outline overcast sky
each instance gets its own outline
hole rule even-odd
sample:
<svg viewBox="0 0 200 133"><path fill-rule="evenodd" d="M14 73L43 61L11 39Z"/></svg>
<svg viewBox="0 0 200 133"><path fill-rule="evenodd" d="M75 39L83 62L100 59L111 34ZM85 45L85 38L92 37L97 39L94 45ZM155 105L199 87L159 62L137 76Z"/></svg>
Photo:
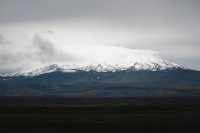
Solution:
<svg viewBox="0 0 200 133"><path fill-rule="evenodd" d="M73 55L63 50L68 47L76 46L78 52L82 47L90 45L107 45L115 47L124 47L132 49L147 49L157 51L162 57L185 67L193 69L200 70L200 0L0 0L0 73L12 72L35 65L62 61L63 62L69 62L75 59ZM91 49L85 52L92 51Z"/></svg>

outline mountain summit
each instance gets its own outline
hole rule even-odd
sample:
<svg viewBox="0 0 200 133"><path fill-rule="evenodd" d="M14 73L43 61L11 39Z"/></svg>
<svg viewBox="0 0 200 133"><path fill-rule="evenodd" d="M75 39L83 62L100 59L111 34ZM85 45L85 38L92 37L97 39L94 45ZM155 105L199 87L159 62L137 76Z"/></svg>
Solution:
<svg viewBox="0 0 200 133"><path fill-rule="evenodd" d="M80 71L84 71L89 72L87 71L106 72L113 72L129 70L140 71L138 70L158 71L172 69L182 68L182 67L176 64L163 59L155 52L148 50L141 50L135 49L137 50L131 50L132 54L128 54L131 56L125 56L121 55L119 60L117 60L117 58L114 53L114 55L108 55L103 58L103 56L101 57L97 56L96 58L101 58L96 61L97 62L92 62L90 61L81 63L77 62L74 62L70 64L65 63L67 64L60 63L47 65L38 67L34 67L19 71L19 72L12 73L1 75L5 77L10 76L27 76L31 77L54 72L59 71L65 73Z"/></svg>

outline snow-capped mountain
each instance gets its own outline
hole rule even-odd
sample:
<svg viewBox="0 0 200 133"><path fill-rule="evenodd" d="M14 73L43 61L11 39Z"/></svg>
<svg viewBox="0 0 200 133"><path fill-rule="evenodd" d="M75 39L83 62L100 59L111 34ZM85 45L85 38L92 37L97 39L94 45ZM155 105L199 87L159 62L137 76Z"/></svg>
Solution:
<svg viewBox="0 0 200 133"><path fill-rule="evenodd" d="M200 72L198 71L187 69L163 59L152 51L142 50L131 50L131 54L122 58L123 54L118 57L113 56L108 59L101 56L99 56L98 62L82 62L84 61L69 63L58 63L25 69L15 73L0 75L0 95L3 96L81 96L85 97L90 96L99 97L103 96L112 97L125 96L132 97L139 96L143 97L170 96L200 96ZM104 56L108 58L108 55ZM121 60L115 60L119 58Z"/></svg>
<svg viewBox="0 0 200 133"><path fill-rule="evenodd" d="M133 55L132 53L131 57L131 61L130 59L123 59L126 61L120 61L122 62L126 62L122 64L122 63L117 62L113 63L113 62L110 63L105 60L102 61L98 63L89 64L91 63L85 63L61 64L52 64L39 67L35 67L26 69L15 73L12 73L1 75L5 77L10 76L29 76L31 77L41 75L46 73L50 73L58 71L66 73L68 72L85 71L107 72L113 72L127 70L132 70L137 71L142 70L157 71L169 69L181 68L181 66L163 59L154 52L153 51L145 50L135 50Z"/></svg>

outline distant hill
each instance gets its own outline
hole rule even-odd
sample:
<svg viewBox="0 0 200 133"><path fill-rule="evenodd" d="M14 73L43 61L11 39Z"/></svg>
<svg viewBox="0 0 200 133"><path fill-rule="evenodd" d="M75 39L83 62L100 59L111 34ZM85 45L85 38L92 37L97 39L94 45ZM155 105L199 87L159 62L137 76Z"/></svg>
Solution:
<svg viewBox="0 0 200 133"><path fill-rule="evenodd" d="M200 96L200 72L186 69L173 69L157 71L141 70L140 71L128 70L113 72L107 72L85 71L80 71L65 73L58 71L43 74L36 76L30 77L24 76L4 77L0 77L0 95L5 96L5 95L14 96L44 96L48 95L53 96L53 95L60 96L115 96L132 96L136 97L151 96Z"/></svg>

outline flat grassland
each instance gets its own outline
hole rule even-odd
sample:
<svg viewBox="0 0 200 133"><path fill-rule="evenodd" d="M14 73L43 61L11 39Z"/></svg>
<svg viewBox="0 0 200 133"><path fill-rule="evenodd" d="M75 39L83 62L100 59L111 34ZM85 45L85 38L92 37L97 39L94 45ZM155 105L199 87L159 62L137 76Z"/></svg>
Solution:
<svg viewBox="0 0 200 133"><path fill-rule="evenodd" d="M200 97L181 97L177 98L173 97L157 98L77 98L55 97L0 97L0 132L27 133L58 133L62 132L77 133L119 133L123 132L125 133L129 132L148 133L164 133L193 132L200 131Z"/></svg>

